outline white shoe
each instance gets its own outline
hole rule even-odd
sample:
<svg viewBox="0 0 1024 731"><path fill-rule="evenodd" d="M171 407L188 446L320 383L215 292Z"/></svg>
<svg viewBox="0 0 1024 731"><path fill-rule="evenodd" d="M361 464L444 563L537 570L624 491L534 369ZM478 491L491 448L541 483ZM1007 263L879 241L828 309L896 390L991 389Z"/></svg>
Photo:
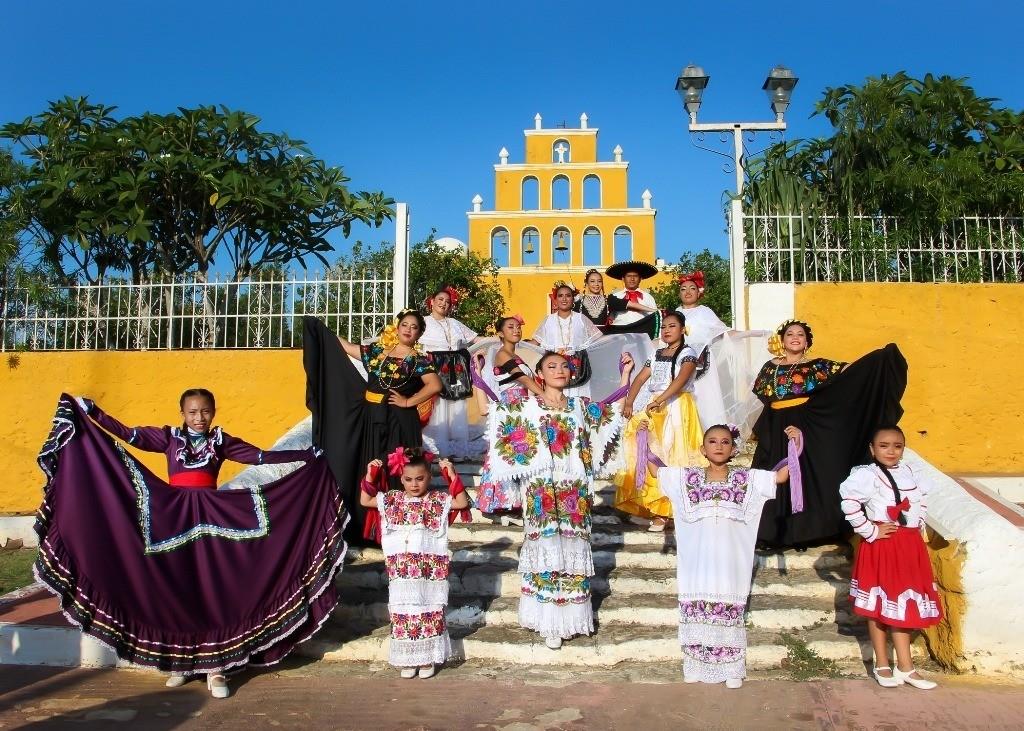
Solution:
<svg viewBox="0 0 1024 731"><path fill-rule="evenodd" d="M432 665L420 667L418 670L418 677L421 679L426 679L430 678L434 676L436 671L435 665L431 664Z"/></svg>
<svg viewBox="0 0 1024 731"><path fill-rule="evenodd" d="M417 667L407 667L401 669L400 677L404 679L412 679L416 677L417 673Z"/></svg>
<svg viewBox="0 0 1024 731"><path fill-rule="evenodd" d="M894 678L898 680L901 684L904 683L916 688L924 690L929 690L937 687L937 683L923 678L919 675L916 677L911 677L917 672L915 668L911 668L910 670L905 672L898 669L898 667L894 667L892 670Z"/></svg>
<svg viewBox="0 0 1024 731"><path fill-rule="evenodd" d="M873 675L880 686L887 688L893 688L903 684L903 681L896 676L897 670L886 666L879 667L875 666L873 670ZM883 670L890 670L893 676L887 677L879 675L879 671Z"/></svg>
<svg viewBox="0 0 1024 731"><path fill-rule="evenodd" d="M733 689L737 689L741 688L743 684L743 680L738 678L730 678L725 680L725 684L726 688Z"/></svg>
<svg viewBox="0 0 1024 731"><path fill-rule="evenodd" d="M230 691L226 681L226 677L221 674L209 674L207 677L207 684L213 698L223 699L229 697Z"/></svg>
<svg viewBox="0 0 1024 731"><path fill-rule="evenodd" d="M501 526L508 527L514 525L519 527L523 527L523 521L522 519L507 515L502 515L500 519Z"/></svg>
<svg viewBox="0 0 1024 731"><path fill-rule="evenodd" d="M647 528L648 532L653 532L657 533L665 531L667 526L667 520L658 518L652 521Z"/></svg>
<svg viewBox="0 0 1024 731"><path fill-rule="evenodd" d="M562 645L562 638L558 637L545 637L545 644L549 649L556 650L560 649Z"/></svg>
<svg viewBox="0 0 1024 731"><path fill-rule="evenodd" d="M168 677L164 685L169 688L176 688L181 687L188 681L188 676L181 673L171 673Z"/></svg>

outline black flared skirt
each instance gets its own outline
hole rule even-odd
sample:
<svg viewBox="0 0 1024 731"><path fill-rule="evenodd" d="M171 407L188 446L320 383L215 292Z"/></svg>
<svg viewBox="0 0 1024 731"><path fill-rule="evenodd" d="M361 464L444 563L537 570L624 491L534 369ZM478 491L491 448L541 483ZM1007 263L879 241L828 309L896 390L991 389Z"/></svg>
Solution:
<svg viewBox="0 0 1024 731"><path fill-rule="evenodd" d="M907 362L894 343L861 357L809 398L805 404L782 409L765 408L754 427L758 444L753 460L753 468L770 469L787 456L788 442L783 430L790 425L800 428L804 435L804 449L800 461L803 482L804 510L793 516L788 488L780 489L778 499L767 503L762 514L758 536L759 543L773 547L800 547L835 540L849 531L840 506L839 487L854 465L870 462L868 445L873 429L883 423L897 423L903 412L900 402L907 384Z"/></svg>

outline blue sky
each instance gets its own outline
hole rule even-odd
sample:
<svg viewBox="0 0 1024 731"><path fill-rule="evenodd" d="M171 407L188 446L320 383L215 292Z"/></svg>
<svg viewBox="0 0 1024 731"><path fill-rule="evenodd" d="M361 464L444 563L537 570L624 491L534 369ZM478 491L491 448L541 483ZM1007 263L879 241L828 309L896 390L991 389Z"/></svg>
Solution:
<svg viewBox="0 0 1024 731"><path fill-rule="evenodd" d="M719 157L692 147L673 83L682 65L699 62L711 76L700 121L768 120L768 101L760 88L767 71L778 62L791 67L800 79L789 114L789 139L828 133L824 120L808 118L823 89L898 70L969 77L978 92L1018 109L1024 107L1024 52L1016 37L1024 22L1022 5L1002 1L971 5L943 0L928 2L786 3L598 2L429 2L355 3L340 1L222 3L101 1L96 3L15 4L4 11L7 74L0 98L0 120L18 119L42 111L51 98L84 95L129 114L214 103L259 114L263 127L306 140L318 156L344 167L355 189L380 189L412 207L414 241L430 232L465 239L471 198L481 192L487 208L493 204L493 165L502 146L509 148L512 162L522 161L522 133L539 111L548 126L563 120L576 127L582 111L599 130L599 151L606 160L617 143L630 163L630 204L638 206L645 187L655 195L658 254L672 262L685 250L727 251L721 209L722 192L733 184ZM359 229L352 234L368 242L394 238L391 226L380 231Z"/></svg>

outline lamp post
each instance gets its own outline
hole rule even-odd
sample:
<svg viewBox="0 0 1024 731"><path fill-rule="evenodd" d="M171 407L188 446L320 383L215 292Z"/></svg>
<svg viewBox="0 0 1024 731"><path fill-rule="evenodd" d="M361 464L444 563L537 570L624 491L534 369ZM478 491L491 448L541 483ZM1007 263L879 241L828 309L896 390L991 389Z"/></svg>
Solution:
<svg viewBox="0 0 1024 731"><path fill-rule="evenodd" d="M786 130L784 115L798 80L791 70L783 66L776 66L769 73L762 88L768 95L776 121L768 122L701 123L697 121L697 114L702 102L703 93L710 79L701 67L691 64L684 68L676 81L675 88L680 95L689 119L688 130L691 134L701 135L708 132L719 132L725 140L728 133L732 132L733 146L732 155L709 148L703 148L732 159L735 176L735 195L730 202L730 253L732 314L733 328L746 329L748 321L747 315L744 268L745 250L742 198L745 185L744 147L743 140L745 134L752 136L757 132L781 133Z"/></svg>

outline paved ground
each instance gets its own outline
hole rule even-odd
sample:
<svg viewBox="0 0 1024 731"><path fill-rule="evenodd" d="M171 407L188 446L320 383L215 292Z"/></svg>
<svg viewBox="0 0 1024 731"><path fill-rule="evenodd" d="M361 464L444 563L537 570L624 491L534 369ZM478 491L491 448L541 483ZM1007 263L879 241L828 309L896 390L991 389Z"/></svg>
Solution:
<svg viewBox="0 0 1024 731"><path fill-rule="evenodd" d="M752 679L738 692L719 686L684 685L670 672L639 668L577 674L518 669L514 678L469 665L446 671L429 681L403 681L379 666L348 666L331 671L322 665L299 665L277 672L245 674L233 682L234 695L228 700L213 701L198 680L174 691L163 688L163 677L146 672L0 666L0 729L247 729L495 729L503 731L552 731L556 729L807 729L1020 729L1024 724L1024 686L999 681L943 677L941 688L926 693L908 687L885 691L866 678L799 682L776 678Z"/></svg>

